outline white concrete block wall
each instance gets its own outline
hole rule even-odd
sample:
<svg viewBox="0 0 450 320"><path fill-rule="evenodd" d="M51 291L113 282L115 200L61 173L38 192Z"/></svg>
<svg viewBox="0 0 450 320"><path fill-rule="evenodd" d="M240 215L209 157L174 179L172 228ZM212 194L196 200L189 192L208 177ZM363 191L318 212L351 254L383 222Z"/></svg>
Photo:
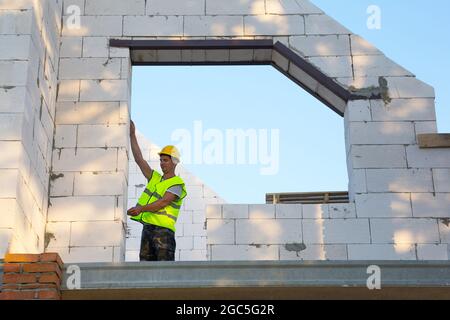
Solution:
<svg viewBox="0 0 450 320"><path fill-rule="evenodd" d="M60 67L59 79L64 80L82 79L86 80L95 79L120 79L121 60L117 58L61 58ZM107 57L108 52L104 52L102 55Z"/></svg>
<svg viewBox="0 0 450 320"><path fill-rule="evenodd" d="M348 104L345 115L347 159L350 180L357 178L366 188L350 188L351 200L355 201L357 218L369 218L371 235L371 244L355 244L348 247L349 259L401 259L424 260L448 259L448 244L439 227L448 220L450 205L448 198L448 181L445 174L449 167L448 158L450 154L448 149L420 149L416 141L416 135L420 133L436 133L433 91L418 81L400 78L395 80L388 79L390 101L377 100L355 101ZM417 92L410 88L415 85Z"/></svg>
<svg viewBox="0 0 450 320"><path fill-rule="evenodd" d="M365 207L356 209L354 204L332 204L312 205L308 204L246 205L239 204L213 205L207 207L207 240L209 259L213 261L224 260L448 260L448 244L450 237L449 218L434 215L419 217L412 216L410 196L401 195L397 198L392 194L378 196L374 199L365 200ZM377 210L376 203L380 203L384 210L376 215ZM389 205L394 208L398 218L391 218L392 213ZM448 208L448 198L438 205ZM256 206L258 215L250 214Z"/></svg>
<svg viewBox="0 0 450 320"><path fill-rule="evenodd" d="M400 245L392 244L348 244L348 259L351 260L417 260L416 249L414 245L408 244L398 244Z"/></svg>
<svg viewBox="0 0 450 320"><path fill-rule="evenodd" d="M22 172L30 173L19 166L20 160L24 151L24 147L22 143L22 129L25 107L25 101L27 93L26 86L28 63L31 54L30 49L32 45L30 30L32 18L32 11L2 10L0 13L2 21L11 22L14 18L18 18L28 26L28 30L21 30L19 41L13 41L12 37L17 31L12 28L1 27L0 32L0 38L3 45L17 55L17 59L22 61L14 61L15 57L2 50L0 57L0 86L3 88L0 119L0 135L3 147L10 147L11 155L4 148L1 156L0 179L0 197L5 210L5 215L2 219L0 232L2 239L0 246L0 253L3 254L16 248L25 235L22 234L23 230L20 226L26 225L30 226L31 221L24 216L19 201L23 199L18 198L17 190L23 179ZM30 245L29 251L36 250L36 238ZM27 197L32 192L24 188Z"/></svg>
<svg viewBox="0 0 450 320"><path fill-rule="evenodd" d="M433 188L432 173L431 169L412 169L367 169L366 172L367 186L368 192L378 193L379 192L433 192Z"/></svg>
<svg viewBox="0 0 450 320"><path fill-rule="evenodd" d="M100 3L86 5L83 18L86 28L77 32L66 30L67 34L87 40L80 53L79 40L73 40L75 50L68 50L71 56L91 58L96 57L104 50L103 43L106 36L115 36L120 32L125 36L193 37L197 36L212 37L286 36L283 42L328 75L349 86L353 85L357 89L363 89L374 85L378 88L380 75L386 79L391 100L388 106L381 100L351 102L346 111L346 134L350 199L356 202L345 210L341 207L330 207L304 206L302 214L303 218L319 219L364 219L365 226L373 218L413 217L412 199L420 199L414 193L431 195L436 185L445 191L445 178L441 172L432 170L447 168L446 152L441 152L441 160L435 155L416 149L416 133L435 132L434 92L430 87L413 78L411 73L384 56L380 51L327 16L308 1L264 1L236 1L224 3L213 0L188 2L148 2L144 13L142 3L138 1L127 8L117 2L103 11L99 9ZM200 211L204 209L204 202L194 197L182 207L186 214L179 220L184 226L177 231L179 235L187 236L200 231L199 223L201 219ZM309 87L338 105L342 103L314 81L279 57L273 57L277 64ZM68 86L81 86L81 101L108 99L106 92L89 78L76 83L67 83ZM269 218L271 213L263 210L246 217L245 205L223 207L224 219L236 219ZM220 52L203 52L200 58L212 61L229 60ZM183 52L166 52L167 58L183 61ZM117 75L114 70L90 69L92 73L106 73L114 79ZM133 197L138 197L141 191L131 186L127 190ZM118 85L116 92L120 95L120 84L111 79L107 86ZM430 157L436 164L435 169L426 165ZM426 204L416 204L417 210L426 211ZM374 210L375 201L381 201L381 210ZM440 200L433 204L439 208L446 205ZM182 241L182 247L189 247L192 241ZM192 196L200 192L198 187L191 189ZM121 17L123 22L122 31L118 22ZM130 166L132 176L136 167ZM103 39L95 44L95 37ZM139 181L135 185L142 185L146 182ZM337 61L340 69L334 68ZM75 99L69 95L68 100ZM109 35L105 30L109 27Z"/></svg>
<svg viewBox="0 0 450 320"><path fill-rule="evenodd" d="M433 180L436 192L450 192L450 169L433 169Z"/></svg>
<svg viewBox="0 0 450 320"><path fill-rule="evenodd" d="M8 208L8 224L4 223L0 232L4 238L0 245L0 253L11 252L28 252L32 253L44 251L45 241L45 227L47 219L48 197L48 184L51 163L57 81L56 75L58 68L59 52L58 48L62 5L62 1L54 0L46 1L7 1L0 4L0 18L2 22L0 29L0 67L1 71L0 84L2 91L0 98L0 141L9 141L9 145L2 144L9 149L3 149L3 158L8 155L9 161L0 161L1 165L0 171L5 174L13 174L17 178L8 180L9 185L15 183L15 191L10 190L6 193L7 184L2 186L10 201L15 201L14 209Z"/></svg>
<svg viewBox="0 0 450 320"><path fill-rule="evenodd" d="M175 257L177 261L204 261L208 259L207 254L207 236L205 227L206 217L206 209L208 205L226 203L223 199L200 179L185 169L182 162L177 166L176 174L180 175L185 182L188 196L183 203L176 226L176 255ZM129 158L129 174L128 197L127 208L134 207L148 182L142 174L132 156ZM127 218L126 261L139 261L139 254L142 225ZM144 157L149 163L151 167L161 172L159 165L159 156L157 153L162 149L137 131L138 142Z"/></svg>
<svg viewBox="0 0 450 320"><path fill-rule="evenodd" d="M127 62L129 58L128 50L119 53L113 49L113 57L110 57L109 36L122 34L122 16L109 16L102 20L91 15L99 8L97 3L72 0L64 3L63 21L58 76L58 96L56 100L54 147L50 188L49 224L60 225L66 229L64 236L48 231L49 245L46 250L56 251L69 261L84 261L88 262L101 261L109 262L125 260L126 205L128 173L128 113L122 106L128 106L131 93L130 76ZM68 9L70 5L78 6L82 15L81 28L70 28L70 16L74 13ZM114 234L103 231L103 236L95 237L97 227L107 230L114 230ZM64 210L68 202L73 207L69 210ZM117 28L116 22L120 22L119 27L120 32L114 32Z"/></svg>
<svg viewBox="0 0 450 320"><path fill-rule="evenodd" d="M209 254L209 260L293 260L304 259L321 260L326 259L347 260L347 250L346 243L352 240L351 237L369 239L369 226L366 218L366 228L359 228L361 236L355 235L355 231L349 232L348 228L354 228L352 220L357 219L343 219L347 214L352 215L355 211L353 206L344 204L320 205L279 204L275 205L226 205L207 206L207 239ZM333 212L334 219L329 219L329 211ZM324 216L324 211L328 219L320 218ZM348 226L339 226L339 222ZM334 244L340 241L344 244ZM365 224L363 219L359 223ZM328 223L329 227L323 225Z"/></svg>
<svg viewBox="0 0 450 320"><path fill-rule="evenodd" d="M374 121L435 121L436 117L434 103L434 99L425 98L423 99L394 99L386 106L382 100L372 100L370 104L371 108L371 113Z"/></svg>
<svg viewBox="0 0 450 320"><path fill-rule="evenodd" d="M145 12L145 8L146 0L132 0L125 2L117 2L111 5L111 1L105 0L87 0L85 5L85 9L84 11L86 15L143 15Z"/></svg>

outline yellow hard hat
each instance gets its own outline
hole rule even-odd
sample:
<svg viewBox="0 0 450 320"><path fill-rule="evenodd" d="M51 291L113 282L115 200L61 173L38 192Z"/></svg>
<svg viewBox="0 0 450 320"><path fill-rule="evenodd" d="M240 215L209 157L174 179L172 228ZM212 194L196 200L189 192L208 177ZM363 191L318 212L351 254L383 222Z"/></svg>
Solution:
<svg viewBox="0 0 450 320"><path fill-rule="evenodd" d="M180 160L180 154L178 150L175 146L171 145L167 145L169 146L165 146L158 154L160 155L162 154L170 156L179 160Z"/></svg>

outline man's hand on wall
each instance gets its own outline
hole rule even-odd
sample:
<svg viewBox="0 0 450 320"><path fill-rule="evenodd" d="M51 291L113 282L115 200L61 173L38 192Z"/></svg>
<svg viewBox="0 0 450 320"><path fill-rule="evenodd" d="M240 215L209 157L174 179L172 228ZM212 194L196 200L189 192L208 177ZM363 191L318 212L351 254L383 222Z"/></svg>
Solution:
<svg viewBox="0 0 450 320"><path fill-rule="evenodd" d="M130 136L133 136L135 133L135 125L133 121L131 119L130 122Z"/></svg>

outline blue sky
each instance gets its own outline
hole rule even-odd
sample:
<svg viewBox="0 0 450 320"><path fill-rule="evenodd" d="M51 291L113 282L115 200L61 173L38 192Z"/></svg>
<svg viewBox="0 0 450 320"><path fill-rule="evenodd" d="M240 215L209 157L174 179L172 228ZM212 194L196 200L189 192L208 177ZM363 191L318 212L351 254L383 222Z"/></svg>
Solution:
<svg viewBox="0 0 450 320"><path fill-rule="evenodd" d="M186 164L187 169L193 172L230 203L264 203L266 192L292 192L337 191L347 190L348 179L346 167L343 119L270 66L224 67L133 67L132 116L139 130L160 146L172 143L171 136L175 130L186 129L194 135L195 121L201 121L203 132L209 129L215 129L224 134L227 129L260 130L279 130L279 156L278 171L271 175L261 175L261 169L268 166L261 164L252 165L224 164ZM373 1L357 0L313 0L315 4L352 31L371 42L389 57L412 72L420 79L434 86L436 93L436 108L439 132L450 132L450 95L446 75L450 70L450 38L448 34L450 5L449 0L433 0L432 5L418 0ZM375 4L381 8L381 30L369 30L366 25L368 6ZM209 144L203 141L203 148Z"/></svg>

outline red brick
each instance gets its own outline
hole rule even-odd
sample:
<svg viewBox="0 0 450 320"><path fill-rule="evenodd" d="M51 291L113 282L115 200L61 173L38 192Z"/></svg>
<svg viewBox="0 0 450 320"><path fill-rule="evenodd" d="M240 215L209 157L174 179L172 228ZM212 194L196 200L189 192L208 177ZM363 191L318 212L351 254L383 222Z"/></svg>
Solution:
<svg viewBox="0 0 450 320"><path fill-rule="evenodd" d="M28 284L7 284L3 285L3 290L10 290L19 291L23 290L42 289L58 289L55 284L43 284L35 283L32 283Z"/></svg>
<svg viewBox="0 0 450 320"><path fill-rule="evenodd" d="M38 296L39 299L56 300L60 300L61 298L61 293L55 290L46 290L44 291L39 291Z"/></svg>
<svg viewBox="0 0 450 320"><path fill-rule="evenodd" d="M24 283L36 283L37 281L36 275L30 274L4 274L3 277L3 283L5 284Z"/></svg>
<svg viewBox="0 0 450 320"><path fill-rule="evenodd" d="M56 263L50 262L48 263L40 263L24 264L23 267L23 272L37 273L46 272L54 272L61 276L61 269L60 269L58 264Z"/></svg>
<svg viewBox="0 0 450 320"><path fill-rule="evenodd" d="M5 263L3 268L4 273L17 273L21 272L21 270L22 264L18 263Z"/></svg>
<svg viewBox="0 0 450 320"><path fill-rule="evenodd" d="M37 262L39 261L40 255L38 254L6 254L4 259L5 263L9 263L32 262Z"/></svg>
<svg viewBox="0 0 450 320"><path fill-rule="evenodd" d="M19 290L21 285L19 284L4 284L2 288L2 290Z"/></svg>
<svg viewBox="0 0 450 320"><path fill-rule="evenodd" d="M64 266L64 264L60 257L58 253L44 253L40 255L40 261L43 262L56 262L59 266L62 269Z"/></svg>
<svg viewBox="0 0 450 320"><path fill-rule="evenodd" d="M0 293L0 300L29 300L33 299L38 296L36 291L4 291Z"/></svg>
<svg viewBox="0 0 450 320"><path fill-rule="evenodd" d="M59 288L57 285L53 284L45 283L46 284L39 283L35 283L33 284L21 284L20 287L21 290L41 289L50 289L59 290Z"/></svg>
<svg viewBox="0 0 450 320"><path fill-rule="evenodd" d="M60 286L61 282L60 278L55 274L44 274L40 276L38 280L39 283L52 283L57 285Z"/></svg>

